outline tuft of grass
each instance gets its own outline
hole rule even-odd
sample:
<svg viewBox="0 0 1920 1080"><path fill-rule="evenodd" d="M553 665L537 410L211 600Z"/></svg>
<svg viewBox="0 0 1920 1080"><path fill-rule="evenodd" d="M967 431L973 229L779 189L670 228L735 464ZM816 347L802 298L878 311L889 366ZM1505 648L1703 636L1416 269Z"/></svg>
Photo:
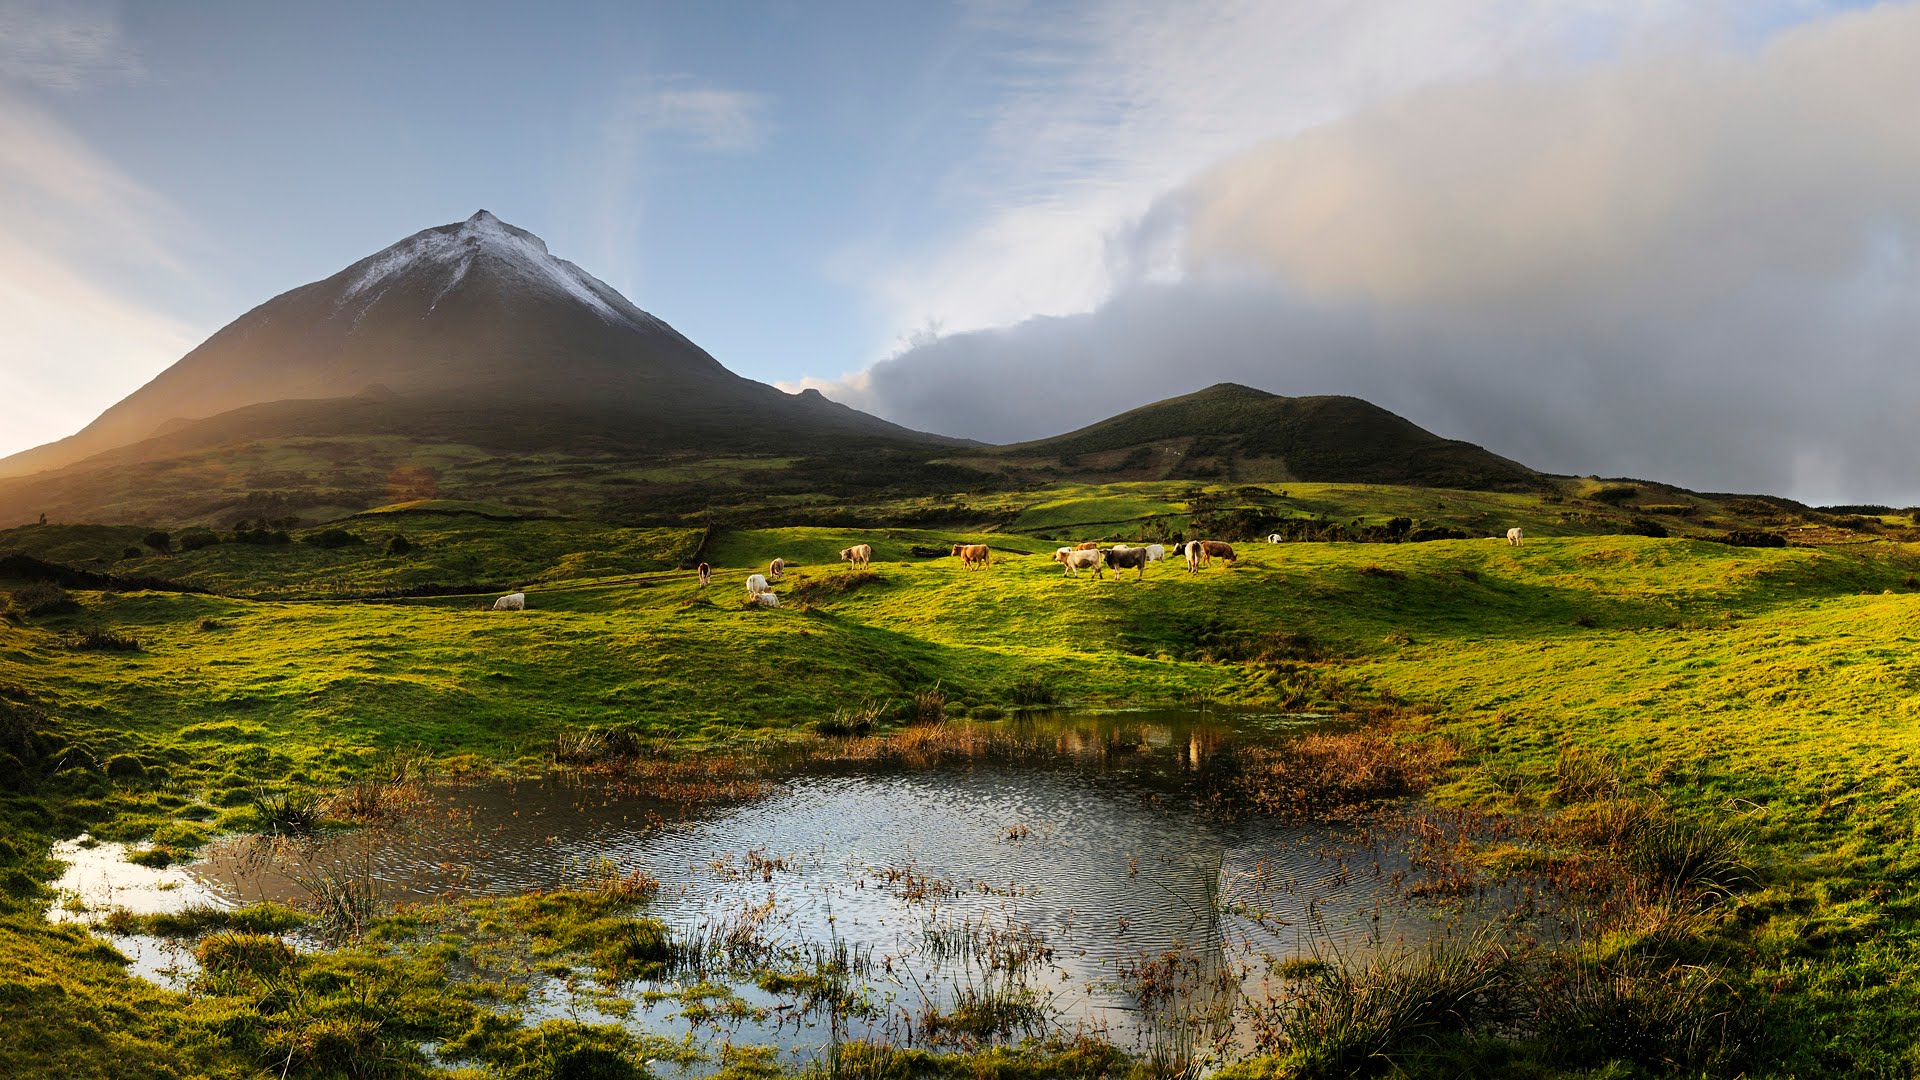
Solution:
<svg viewBox="0 0 1920 1080"><path fill-rule="evenodd" d="M1266 1010L1259 1020L1259 1034L1266 1049L1285 1052L1289 1075L1303 1078L1368 1076L1397 1069L1430 1050L1436 1041L1494 1027L1510 1014L1508 987L1514 970L1512 954L1483 935L1461 941L1443 940L1422 951L1375 957L1359 965L1322 964L1299 970L1294 992Z"/></svg>
<svg viewBox="0 0 1920 1080"><path fill-rule="evenodd" d="M16 587L10 592L6 609L7 613L25 618L69 612L79 609L79 603L67 590L52 582L34 582Z"/></svg>
<svg viewBox="0 0 1920 1080"><path fill-rule="evenodd" d="M142 644L138 638L113 631L99 628L90 628L68 642L70 648L79 651L137 652L141 650Z"/></svg>
<svg viewBox="0 0 1920 1080"><path fill-rule="evenodd" d="M318 801L312 795L291 791L272 794L258 790L249 801L259 831L271 836L310 836L318 824L320 813Z"/></svg>

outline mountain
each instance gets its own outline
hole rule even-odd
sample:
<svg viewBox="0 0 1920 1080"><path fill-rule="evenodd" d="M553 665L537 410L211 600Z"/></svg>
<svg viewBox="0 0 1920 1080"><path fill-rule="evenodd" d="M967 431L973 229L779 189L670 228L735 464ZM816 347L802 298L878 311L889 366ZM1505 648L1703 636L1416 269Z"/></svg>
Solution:
<svg viewBox="0 0 1920 1080"><path fill-rule="evenodd" d="M1113 479L1178 477L1270 481L1373 483L1492 490L1520 490L1540 487L1541 479L1533 470L1470 443L1444 439L1395 414L1359 398L1344 396L1284 397L1234 383L1220 383L1192 394L1156 402L1056 437L978 451L978 457L1012 466L1063 468L1070 473Z"/></svg>
<svg viewBox="0 0 1920 1080"><path fill-rule="evenodd" d="M142 467L225 449L298 438L332 440L324 455L342 464L434 468L447 454L424 448L415 461L389 444L365 463L350 441L400 438L414 445L467 448L454 456L550 451L560 454L794 453L862 446L957 448L968 444L903 428L828 400L814 390L793 395L732 373L697 345L570 261L555 258L539 238L482 210L465 221L419 232L325 279L281 294L244 314L74 436L1 459L0 501L0 512L10 517L51 506L83 514L98 497L69 498L77 488L137 497ZM307 482L294 475L255 476L268 488Z"/></svg>
<svg viewBox="0 0 1920 1080"><path fill-rule="evenodd" d="M222 414L270 403L307 402L257 415L258 426L282 433L342 434L386 430L395 415L417 409L430 427L414 434L467 436L513 448L537 442L551 412L582 420L587 431L641 446L691 447L718 440L734 446L746 437L833 433L949 443L834 404L816 393L792 395L734 374L692 342L571 262L553 257L539 238L482 210L464 222L422 231L319 282L279 295L240 317L74 436L0 460L0 477L53 469L153 438L166 449L246 434L248 418ZM188 434L212 417L223 417L214 434Z"/></svg>

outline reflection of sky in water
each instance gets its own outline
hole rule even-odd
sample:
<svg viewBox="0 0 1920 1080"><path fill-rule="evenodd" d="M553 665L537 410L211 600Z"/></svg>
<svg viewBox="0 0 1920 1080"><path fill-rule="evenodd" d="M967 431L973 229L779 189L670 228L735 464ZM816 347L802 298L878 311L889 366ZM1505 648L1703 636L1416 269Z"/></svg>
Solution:
<svg viewBox="0 0 1920 1080"><path fill-rule="evenodd" d="M216 846L173 892L185 900L215 898L222 903L301 898L300 878L332 864L380 879L394 901L457 893L507 893L581 880L591 859L611 858L622 871L643 866L664 885L650 912L695 938L771 902L760 936L783 946L820 946L836 938L873 962L863 983L881 1016L853 1026L852 1034L906 1035L928 1002L950 1006L958 989L1000 978L981 963L929 955L929 932L991 931L1035 936L1050 952L1027 973L1060 1031L1105 1030L1124 1046L1138 1035L1138 1002L1120 984L1129 962L1186 947L1209 972L1255 960L1332 951L1349 957L1401 939L1424 940L1436 931L1431 917L1380 901L1390 879L1407 868L1403 851L1377 844L1361 847L1335 830L1263 820L1215 822L1196 808L1196 784L1230 752L1228 733L1204 722L1134 715L1029 724L1049 753L1014 761L995 754L924 770L834 767L808 770L757 801L691 813L587 778L449 785L437 791L437 808L402 830L358 833L327 841L297 860L262 865L242 843ZM822 1017L744 1023L726 1029L735 1043L778 1043L801 1058L827 1038ZM537 986L530 1012L609 1020L552 980ZM674 1036L687 1029L677 1002L638 1009L627 1021ZM749 985L736 987L751 1004L776 1007L778 1000ZM754 865L750 851L783 866ZM1256 975L1244 991L1261 994Z"/></svg>

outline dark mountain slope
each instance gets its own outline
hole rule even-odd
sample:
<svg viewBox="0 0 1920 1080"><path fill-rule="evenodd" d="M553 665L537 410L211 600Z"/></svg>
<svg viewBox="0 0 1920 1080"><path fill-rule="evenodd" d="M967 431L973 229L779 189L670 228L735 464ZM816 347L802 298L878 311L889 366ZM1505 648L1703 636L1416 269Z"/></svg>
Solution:
<svg viewBox="0 0 1920 1080"><path fill-rule="evenodd" d="M1192 461L1208 461L1207 469L1249 470L1264 478L1289 478L1301 481L1397 484L1478 489L1519 489L1539 486L1539 477L1529 468L1469 443L1442 438L1397 415L1361 399L1343 396L1284 397L1237 384L1221 383L1189 395L1156 402L1060 436L981 451L981 457L1017 460L1057 459L1089 471L1193 469Z"/></svg>

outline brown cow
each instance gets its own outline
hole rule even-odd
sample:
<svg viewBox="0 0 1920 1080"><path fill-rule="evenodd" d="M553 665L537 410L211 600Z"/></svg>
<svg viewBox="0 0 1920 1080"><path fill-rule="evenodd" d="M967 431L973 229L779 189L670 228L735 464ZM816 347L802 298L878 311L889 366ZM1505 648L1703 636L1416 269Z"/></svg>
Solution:
<svg viewBox="0 0 1920 1080"><path fill-rule="evenodd" d="M1217 557L1229 562L1237 562L1237 556L1233 548L1229 543L1217 541L1200 541L1204 555L1208 560Z"/></svg>
<svg viewBox="0 0 1920 1080"><path fill-rule="evenodd" d="M1137 580L1143 579L1148 557L1146 548L1114 548L1103 552L1107 567L1117 572L1125 568L1134 568L1138 570Z"/></svg>
<svg viewBox="0 0 1920 1080"><path fill-rule="evenodd" d="M988 545L981 544L971 545L954 544L952 548L952 554L961 558L966 569L973 569L989 565L990 550Z"/></svg>
<svg viewBox="0 0 1920 1080"><path fill-rule="evenodd" d="M710 582L711 570L709 564L705 562L698 563L697 570L699 581L702 586L707 586Z"/></svg>
<svg viewBox="0 0 1920 1080"><path fill-rule="evenodd" d="M1098 541L1080 543L1074 546L1074 550L1098 550L1099 546Z"/></svg>

